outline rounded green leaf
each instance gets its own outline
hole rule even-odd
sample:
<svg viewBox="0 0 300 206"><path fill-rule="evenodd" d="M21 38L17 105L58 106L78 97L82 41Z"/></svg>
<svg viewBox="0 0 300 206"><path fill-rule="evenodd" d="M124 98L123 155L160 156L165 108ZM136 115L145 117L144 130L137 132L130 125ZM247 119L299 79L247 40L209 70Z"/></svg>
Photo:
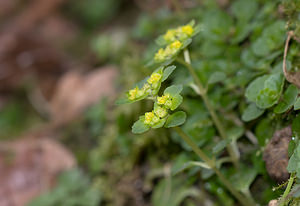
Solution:
<svg viewBox="0 0 300 206"><path fill-rule="evenodd" d="M265 75L257 78L249 84L246 90L245 95L248 100L252 102L255 102L259 92L264 88L264 82L268 79L269 75Z"/></svg>
<svg viewBox="0 0 300 206"><path fill-rule="evenodd" d="M176 109L177 107L178 109L178 106L182 103L183 99L184 98L180 95L178 94L172 97L172 104L170 108L172 111Z"/></svg>
<svg viewBox="0 0 300 206"><path fill-rule="evenodd" d="M283 96L282 101L275 107L274 112L278 114L286 112L287 110L291 108L296 101L298 94L298 89L295 85L291 84L285 92Z"/></svg>
<svg viewBox="0 0 300 206"><path fill-rule="evenodd" d="M173 66L166 67L163 72L163 75L162 82L166 80L169 76L176 68L176 66L172 65Z"/></svg>
<svg viewBox="0 0 300 206"><path fill-rule="evenodd" d="M153 126L151 127L155 129L163 127L166 121L166 118L162 118L164 119L160 119L160 121L156 124Z"/></svg>
<svg viewBox="0 0 300 206"><path fill-rule="evenodd" d="M145 132L149 130L151 128L147 125L145 125L143 120L145 119L143 117L141 118L133 124L132 128L132 132L135 134L140 134Z"/></svg>
<svg viewBox="0 0 300 206"><path fill-rule="evenodd" d="M182 111L177 111L179 112L176 112L169 116L165 124L165 127L168 128L175 127L183 124L186 120L186 113Z"/></svg>
<svg viewBox="0 0 300 206"><path fill-rule="evenodd" d="M173 85L169 87L164 90L164 94L171 94L169 95L174 96L178 94L182 91L183 88L182 85Z"/></svg>
<svg viewBox="0 0 300 206"><path fill-rule="evenodd" d="M256 105L260 108L265 109L271 107L278 102L281 95L282 90L283 86L284 80L283 74L280 73L276 73L269 76L264 83L264 87L261 91L260 89L258 96L256 98Z"/></svg>
<svg viewBox="0 0 300 206"><path fill-rule="evenodd" d="M252 103L254 104L250 104L244 111L242 116L242 120L246 122L253 120L257 118L263 114L265 110L263 109L258 108L256 105L257 104Z"/></svg>

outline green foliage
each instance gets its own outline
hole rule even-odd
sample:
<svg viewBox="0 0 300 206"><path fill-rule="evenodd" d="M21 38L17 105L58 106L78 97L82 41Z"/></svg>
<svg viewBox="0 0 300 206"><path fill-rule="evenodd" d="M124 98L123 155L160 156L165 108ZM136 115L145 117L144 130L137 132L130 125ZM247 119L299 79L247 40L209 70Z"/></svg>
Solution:
<svg viewBox="0 0 300 206"><path fill-rule="evenodd" d="M298 88L294 85L290 85L287 89L283 95L281 102L274 108L274 112L279 114L285 112L291 108L294 104L296 101L298 94Z"/></svg>
<svg viewBox="0 0 300 206"><path fill-rule="evenodd" d="M167 177L167 178L160 181L154 189L154 194L153 194L151 202L152 202L153 206L163 206L168 205L173 206L177 206L181 205L184 200L188 197L196 197L199 195L199 191L195 188L191 188L184 180L176 178Z"/></svg>
<svg viewBox="0 0 300 206"><path fill-rule="evenodd" d="M29 206L55 206L59 205L74 206L98 206L101 199L101 193L95 188L91 187L88 178L84 175L78 169L74 169L66 172L61 175L59 179L58 184L53 190L37 198L30 203L29 202Z"/></svg>
<svg viewBox="0 0 300 206"><path fill-rule="evenodd" d="M186 113L182 111L177 111L179 112L176 112L169 116L165 124L165 127L168 128L179 126L183 124L186 120Z"/></svg>

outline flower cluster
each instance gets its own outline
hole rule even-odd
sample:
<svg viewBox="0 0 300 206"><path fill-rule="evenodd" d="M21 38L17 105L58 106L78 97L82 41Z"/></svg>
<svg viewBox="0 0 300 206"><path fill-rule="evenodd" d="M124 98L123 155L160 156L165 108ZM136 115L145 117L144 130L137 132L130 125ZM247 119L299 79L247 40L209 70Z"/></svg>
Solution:
<svg viewBox="0 0 300 206"><path fill-rule="evenodd" d="M137 86L133 89L129 90L127 94L127 98L131 101L139 100L142 98L146 97L151 94L155 94L160 87L163 75L162 74L162 69L161 69L156 72L152 73L151 75L143 85L141 89Z"/></svg>
<svg viewBox="0 0 300 206"><path fill-rule="evenodd" d="M194 33L194 29L191 25L187 24L189 25L182 26L175 29L171 29L166 32L163 37L164 39L167 43L171 43L177 40L183 41L191 37Z"/></svg>
<svg viewBox="0 0 300 206"><path fill-rule="evenodd" d="M162 62L166 60L171 59L174 55L178 53L182 47L182 43L178 40L177 40L172 43L166 46L166 48L160 48L156 54L155 53L154 60L157 62Z"/></svg>
<svg viewBox="0 0 300 206"><path fill-rule="evenodd" d="M177 68L174 65L164 68L165 66L170 64L175 58L177 54L189 44L191 43L191 39L195 34L199 32L199 26L194 27L194 23L192 20L189 24L173 29L168 30L164 35L160 36L157 40L157 44L164 46L158 50L154 57L154 62L162 65L157 69L147 78L140 82L132 89L127 92L127 97L118 99L116 104L121 104L132 103L147 98L154 101L154 105L153 110L139 117L139 120L134 123L132 127L132 132L138 134L144 133L151 128L156 128L167 127L165 128L175 127L181 125L185 122L186 116L185 112L182 111L172 112L179 107L183 99L180 93L182 90L182 85L173 85L166 88L162 96L158 96L158 93L161 87L161 83L167 79L170 74Z"/></svg>

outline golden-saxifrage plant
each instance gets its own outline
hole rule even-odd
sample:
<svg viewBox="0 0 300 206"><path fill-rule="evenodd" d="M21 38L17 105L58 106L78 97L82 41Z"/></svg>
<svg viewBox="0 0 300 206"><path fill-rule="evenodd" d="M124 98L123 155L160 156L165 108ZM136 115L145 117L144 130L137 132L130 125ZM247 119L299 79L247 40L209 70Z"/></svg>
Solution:
<svg viewBox="0 0 300 206"><path fill-rule="evenodd" d="M147 112L138 119L132 126L132 133L139 134L146 132L151 128L155 129L163 127L168 128L173 128L180 136L204 162L205 166L213 170L224 185L239 202L245 206L252 206L256 204L249 193L245 195L236 190L233 186L220 171L216 160L206 155L197 145L179 126L185 123L186 117L185 111L174 111L179 107L182 102L183 98L180 94L183 88L182 85L174 85L167 87L164 91L162 96L158 95L162 84L176 68L174 65L171 65L172 62L176 61L185 66L193 77L194 83L192 86L197 94L201 97L208 110L215 125L221 137L226 140L228 139L225 129L211 104L206 92L206 90L193 68L187 47L192 41L192 37L199 33L201 29L200 25L195 25L194 20L186 25L178 27L173 29L169 29L165 34L156 39L156 43L162 47L155 53L153 60L148 64L157 65L157 69L148 77L138 83L130 90L126 93L126 97L116 101L116 104L120 104L133 103L145 99L150 99L154 102L152 111ZM232 163L239 169L239 157L238 150L234 144L228 144L227 149ZM179 58L182 51L184 59Z"/></svg>

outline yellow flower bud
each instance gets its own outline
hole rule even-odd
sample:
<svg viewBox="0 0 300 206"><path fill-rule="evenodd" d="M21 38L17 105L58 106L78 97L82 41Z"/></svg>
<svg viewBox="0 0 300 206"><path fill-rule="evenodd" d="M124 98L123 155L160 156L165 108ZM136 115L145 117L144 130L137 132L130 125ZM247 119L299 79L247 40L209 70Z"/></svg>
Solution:
<svg viewBox="0 0 300 206"><path fill-rule="evenodd" d="M162 118L166 116L168 114L166 109L160 106L158 106L154 109L154 113L159 117Z"/></svg>
<svg viewBox="0 0 300 206"><path fill-rule="evenodd" d="M187 35L190 36L194 33L194 30L192 26L188 25L184 26L182 26L181 29L182 32Z"/></svg>
<svg viewBox="0 0 300 206"><path fill-rule="evenodd" d="M182 44L180 41L177 40L175 41L171 44L170 45L171 50L172 49L176 49L176 51L181 48Z"/></svg>
<svg viewBox="0 0 300 206"><path fill-rule="evenodd" d="M130 100L134 100L135 99L138 92L138 87L135 88L129 91L129 95L128 99Z"/></svg>
<svg viewBox="0 0 300 206"><path fill-rule="evenodd" d="M149 125L150 124L152 123L152 120L154 116L155 116L153 112L148 112L146 113L145 114L145 118L144 123Z"/></svg>
<svg viewBox="0 0 300 206"><path fill-rule="evenodd" d="M167 108L171 108L172 106L172 101L169 99L168 99L165 104L165 105Z"/></svg>
<svg viewBox="0 0 300 206"><path fill-rule="evenodd" d="M158 104L162 105L166 103L166 102L170 97L170 95L169 94L165 94L167 95L163 95L162 97L157 97L157 100Z"/></svg>
<svg viewBox="0 0 300 206"><path fill-rule="evenodd" d="M158 82L159 82L162 77L162 75L158 73L153 73L147 81L149 84L154 84Z"/></svg>
<svg viewBox="0 0 300 206"><path fill-rule="evenodd" d="M176 30L172 29L171 29L169 30L168 30L164 36L164 39L168 42L173 42L176 38Z"/></svg>
<svg viewBox="0 0 300 206"><path fill-rule="evenodd" d="M166 58L165 54L165 50L162 48L161 47L155 55L154 58L155 61L161 61L165 60L165 56Z"/></svg>

